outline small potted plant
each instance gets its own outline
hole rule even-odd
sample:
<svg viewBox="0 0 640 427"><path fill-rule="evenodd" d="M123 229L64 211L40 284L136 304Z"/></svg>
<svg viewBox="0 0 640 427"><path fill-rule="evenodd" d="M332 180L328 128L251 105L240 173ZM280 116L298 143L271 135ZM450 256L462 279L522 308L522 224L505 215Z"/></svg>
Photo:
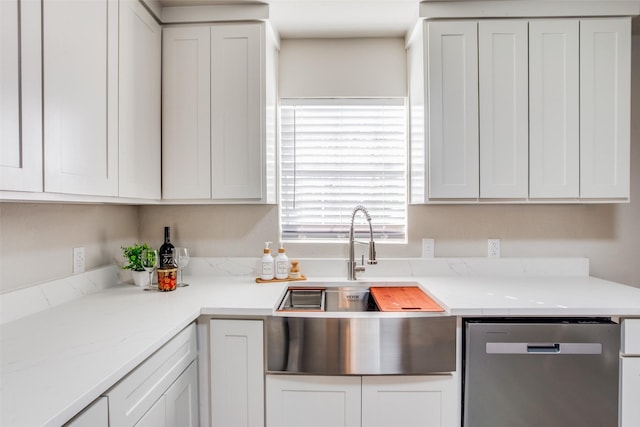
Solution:
<svg viewBox="0 0 640 427"><path fill-rule="evenodd" d="M142 252L151 248L146 243L142 244L135 243L131 246L122 247L123 253L126 263L121 269L133 271L132 272L134 283L138 286L145 286L149 285L149 275L142 265Z"/></svg>

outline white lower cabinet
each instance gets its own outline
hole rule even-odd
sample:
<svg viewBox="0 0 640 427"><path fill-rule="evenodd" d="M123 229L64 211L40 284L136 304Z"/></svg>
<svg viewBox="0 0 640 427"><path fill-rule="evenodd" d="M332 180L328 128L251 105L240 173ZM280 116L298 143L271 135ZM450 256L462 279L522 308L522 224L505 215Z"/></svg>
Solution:
<svg viewBox="0 0 640 427"><path fill-rule="evenodd" d="M194 427L198 425L198 401L197 355L195 325L191 324L132 371L104 395L108 398L109 412L109 427L139 426Z"/></svg>
<svg viewBox="0 0 640 427"><path fill-rule="evenodd" d="M135 425L135 427L167 427L166 416L166 400L165 396L160 397L154 404L143 416Z"/></svg>
<svg viewBox="0 0 640 427"><path fill-rule="evenodd" d="M455 426L457 419L457 401L455 379L448 375L432 376L368 376L362 378L362 426L371 427L399 426L408 427L414 426L427 427L436 427Z"/></svg>
<svg viewBox="0 0 640 427"><path fill-rule="evenodd" d="M210 400L211 426L256 427L264 427L264 365L263 320L211 319L209 331L210 373Z"/></svg>
<svg viewBox="0 0 640 427"><path fill-rule="evenodd" d="M623 321L620 366L620 408L619 427L637 427L640 423L640 393L640 319L627 319Z"/></svg>
<svg viewBox="0 0 640 427"><path fill-rule="evenodd" d="M267 397L267 427L321 427L325 426L340 427L358 427L362 426L361 413L361 376L313 376L281 375L267 375L266 383Z"/></svg>
<svg viewBox="0 0 640 427"><path fill-rule="evenodd" d="M356 427L393 426L452 427L456 425L457 415L457 401L455 379L449 375L424 376L322 376L267 375L266 385L267 395L267 427L318 427L325 426Z"/></svg>
<svg viewBox="0 0 640 427"><path fill-rule="evenodd" d="M68 427L109 427L108 406L108 399L105 397L99 397L71 420L63 426Z"/></svg>
<svg viewBox="0 0 640 427"><path fill-rule="evenodd" d="M640 423L640 391L640 356L636 357L621 357L621 374L620 397L620 418L619 423L620 427L637 427Z"/></svg>

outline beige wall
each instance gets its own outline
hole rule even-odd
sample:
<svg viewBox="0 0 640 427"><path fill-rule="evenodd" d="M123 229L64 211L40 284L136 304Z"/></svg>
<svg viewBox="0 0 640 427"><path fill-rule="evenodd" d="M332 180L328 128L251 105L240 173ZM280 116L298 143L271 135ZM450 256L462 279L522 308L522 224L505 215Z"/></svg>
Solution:
<svg viewBox="0 0 640 427"><path fill-rule="evenodd" d="M172 226L173 242L191 247L194 256L260 256L264 239L278 242L278 212L276 206L127 206L0 203L0 292L70 275L72 270L72 247L85 246L87 253L87 269L109 264L121 246L140 239L158 247L161 243L163 225ZM379 258L420 256L420 242L423 237L436 238L436 256L486 256L486 238L502 238L502 255L509 257L532 256L582 256L590 258L592 275L640 287L640 36L633 37L632 128L632 162L631 203L619 205L521 205L410 206L409 211L409 242L405 245L378 245ZM325 245L305 244L290 244L287 251L291 257L347 257L346 243Z"/></svg>
<svg viewBox="0 0 640 427"><path fill-rule="evenodd" d="M294 97L402 97L406 95L406 77L404 40L400 38L377 38L359 39L300 39L282 40L279 58L279 96L283 98Z"/></svg>
<svg viewBox="0 0 640 427"><path fill-rule="evenodd" d="M24 287L38 283L70 276L73 270L73 247L85 247L86 270L114 263L114 255L119 254L121 245L130 244L137 240L138 232L138 208L134 206L104 205L75 205L35 203L0 203L0 292Z"/></svg>

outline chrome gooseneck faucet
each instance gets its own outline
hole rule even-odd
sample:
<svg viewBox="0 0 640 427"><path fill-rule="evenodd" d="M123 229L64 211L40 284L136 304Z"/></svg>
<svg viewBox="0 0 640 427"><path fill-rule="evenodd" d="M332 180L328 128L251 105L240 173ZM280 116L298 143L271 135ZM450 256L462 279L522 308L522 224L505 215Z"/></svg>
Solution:
<svg viewBox="0 0 640 427"><path fill-rule="evenodd" d="M353 210L352 215L349 236L349 245L348 280L356 280L356 273L359 272L365 271L365 266L356 266L355 255L355 251L354 247L356 243L365 245L368 243L357 241L355 240L354 233L354 222L356 213L361 210L369 224L370 234L370 241L368 242L369 250L369 258L367 264L372 265L377 264L375 247L375 243L373 239L373 234L371 222L371 218L366 208L362 205L358 205Z"/></svg>

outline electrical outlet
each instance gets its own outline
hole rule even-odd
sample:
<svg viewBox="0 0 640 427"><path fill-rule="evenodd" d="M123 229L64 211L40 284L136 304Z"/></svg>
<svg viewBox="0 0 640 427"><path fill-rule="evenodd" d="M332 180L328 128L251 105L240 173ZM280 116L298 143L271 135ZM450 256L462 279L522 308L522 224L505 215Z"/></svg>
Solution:
<svg viewBox="0 0 640 427"><path fill-rule="evenodd" d="M81 273L85 271L85 247L79 247L77 248L73 248L73 273Z"/></svg>
<svg viewBox="0 0 640 427"><path fill-rule="evenodd" d="M434 239L430 238L425 238L423 239L422 240L422 257L425 258L434 258L435 250L435 243Z"/></svg>
<svg viewBox="0 0 640 427"><path fill-rule="evenodd" d="M488 239L488 257L491 258L495 258L500 257L500 239Z"/></svg>

